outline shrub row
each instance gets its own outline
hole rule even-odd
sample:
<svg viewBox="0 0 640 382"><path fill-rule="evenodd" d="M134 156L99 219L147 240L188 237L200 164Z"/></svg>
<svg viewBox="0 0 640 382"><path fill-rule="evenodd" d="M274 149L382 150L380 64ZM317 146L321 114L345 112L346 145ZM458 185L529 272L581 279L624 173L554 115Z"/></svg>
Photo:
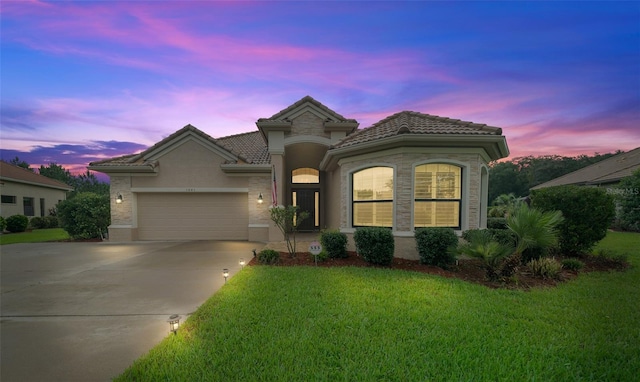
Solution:
<svg viewBox="0 0 640 382"><path fill-rule="evenodd" d="M59 219L55 216L47 216L45 217L33 217L29 222L29 226L33 229L58 228L59 224Z"/></svg>
<svg viewBox="0 0 640 382"><path fill-rule="evenodd" d="M11 215L6 220L6 230L13 233L24 232L27 228L29 223L29 219L24 215Z"/></svg>

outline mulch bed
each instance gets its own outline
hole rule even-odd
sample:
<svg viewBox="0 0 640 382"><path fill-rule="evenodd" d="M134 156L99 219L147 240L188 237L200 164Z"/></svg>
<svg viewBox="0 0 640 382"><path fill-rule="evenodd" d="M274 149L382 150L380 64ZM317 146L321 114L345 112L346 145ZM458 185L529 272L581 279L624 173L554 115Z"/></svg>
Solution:
<svg viewBox="0 0 640 382"><path fill-rule="evenodd" d="M480 260L474 259L459 260L458 264L454 265L447 269L422 264L417 260L411 260L399 258L394 258L391 265L387 266L374 265L367 262L355 252L348 252L348 257L343 259L328 259L324 261L318 261L317 266L322 267L346 267L350 266L374 268L386 268L419 272L437 275L450 278L457 278L465 281L483 285L492 288L502 288L526 290L536 287L552 287L576 277L579 273L599 271L623 271L630 265L606 259L590 256L585 256L578 258L586 265L578 272L563 270L558 279L544 279L533 276L525 266L521 266L515 276L507 280L501 281L488 281L485 276L485 270ZM289 252L280 252L280 262L275 266L316 266L314 256L307 252L297 253L295 258L290 257ZM260 265L255 257L247 265ZM563 258L557 258L560 262Z"/></svg>

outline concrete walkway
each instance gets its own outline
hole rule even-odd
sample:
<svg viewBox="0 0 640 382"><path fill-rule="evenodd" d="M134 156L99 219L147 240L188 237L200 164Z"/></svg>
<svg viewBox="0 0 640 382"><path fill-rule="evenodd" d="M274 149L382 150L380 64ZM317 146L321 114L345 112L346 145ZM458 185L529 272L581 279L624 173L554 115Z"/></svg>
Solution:
<svg viewBox="0 0 640 382"><path fill-rule="evenodd" d="M169 334L166 319L172 314L179 314L186 318L224 284L222 269L229 268L231 277L240 270L239 259L251 260L253 248L259 251L264 243L199 241L195 242L66 243L18 244L0 247L1 292L0 351L0 381L106 381L118 375L136 359L147 352Z"/></svg>

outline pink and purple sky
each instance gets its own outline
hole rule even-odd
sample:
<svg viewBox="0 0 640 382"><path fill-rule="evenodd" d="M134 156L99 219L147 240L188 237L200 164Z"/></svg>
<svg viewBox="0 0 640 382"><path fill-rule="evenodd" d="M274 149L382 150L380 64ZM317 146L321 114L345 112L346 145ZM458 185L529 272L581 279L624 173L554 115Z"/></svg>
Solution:
<svg viewBox="0 0 640 382"><path fill-rule="evenodd" d="M149 1L2 1L1 8L1 158L8 161L17 156L36 167L54 162L76 172L84 172L89 162L140 151L190 123L214 137L254 131L256 119L273 115L308 94L345 117L358 119L362 129L396 112L410 110L502 127L513 157L529 155L571 155L624 151L640 146L640 2L279 2Z"/></svg>

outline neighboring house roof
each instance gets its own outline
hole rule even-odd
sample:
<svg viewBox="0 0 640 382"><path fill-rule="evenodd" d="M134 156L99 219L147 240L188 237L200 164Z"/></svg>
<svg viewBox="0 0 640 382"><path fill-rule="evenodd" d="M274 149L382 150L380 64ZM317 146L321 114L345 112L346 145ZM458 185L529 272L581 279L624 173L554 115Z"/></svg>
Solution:
<svg viewBox="0 0 640 382"><path fill-rule="evenodd" d="M359 130L344 138L333 146L339 148L349 146L392 136L403 134L431 134L476 135L502 135L502 129L481 124L469 122L410 111L401 111L386 118L365 129Z"/></svg>
<svg viewBox="0 0 640 382"><path fill-rule="evenodd" d="M74 188L57 180L46 177L21 167L13 165L4 161L0 161L0 180L32 185L42 187L57 189L65 191L70 191Z"/></svg>
<svg viewBox="0 0 640 382"><path fill-rule="evenodd" d="M640 168L640 147L627 152L618 154L596 163L541 184L531 188L538 189L556 186L567 185L595 185L615 183L619 181L623 178L631 175Z"/></svg>

